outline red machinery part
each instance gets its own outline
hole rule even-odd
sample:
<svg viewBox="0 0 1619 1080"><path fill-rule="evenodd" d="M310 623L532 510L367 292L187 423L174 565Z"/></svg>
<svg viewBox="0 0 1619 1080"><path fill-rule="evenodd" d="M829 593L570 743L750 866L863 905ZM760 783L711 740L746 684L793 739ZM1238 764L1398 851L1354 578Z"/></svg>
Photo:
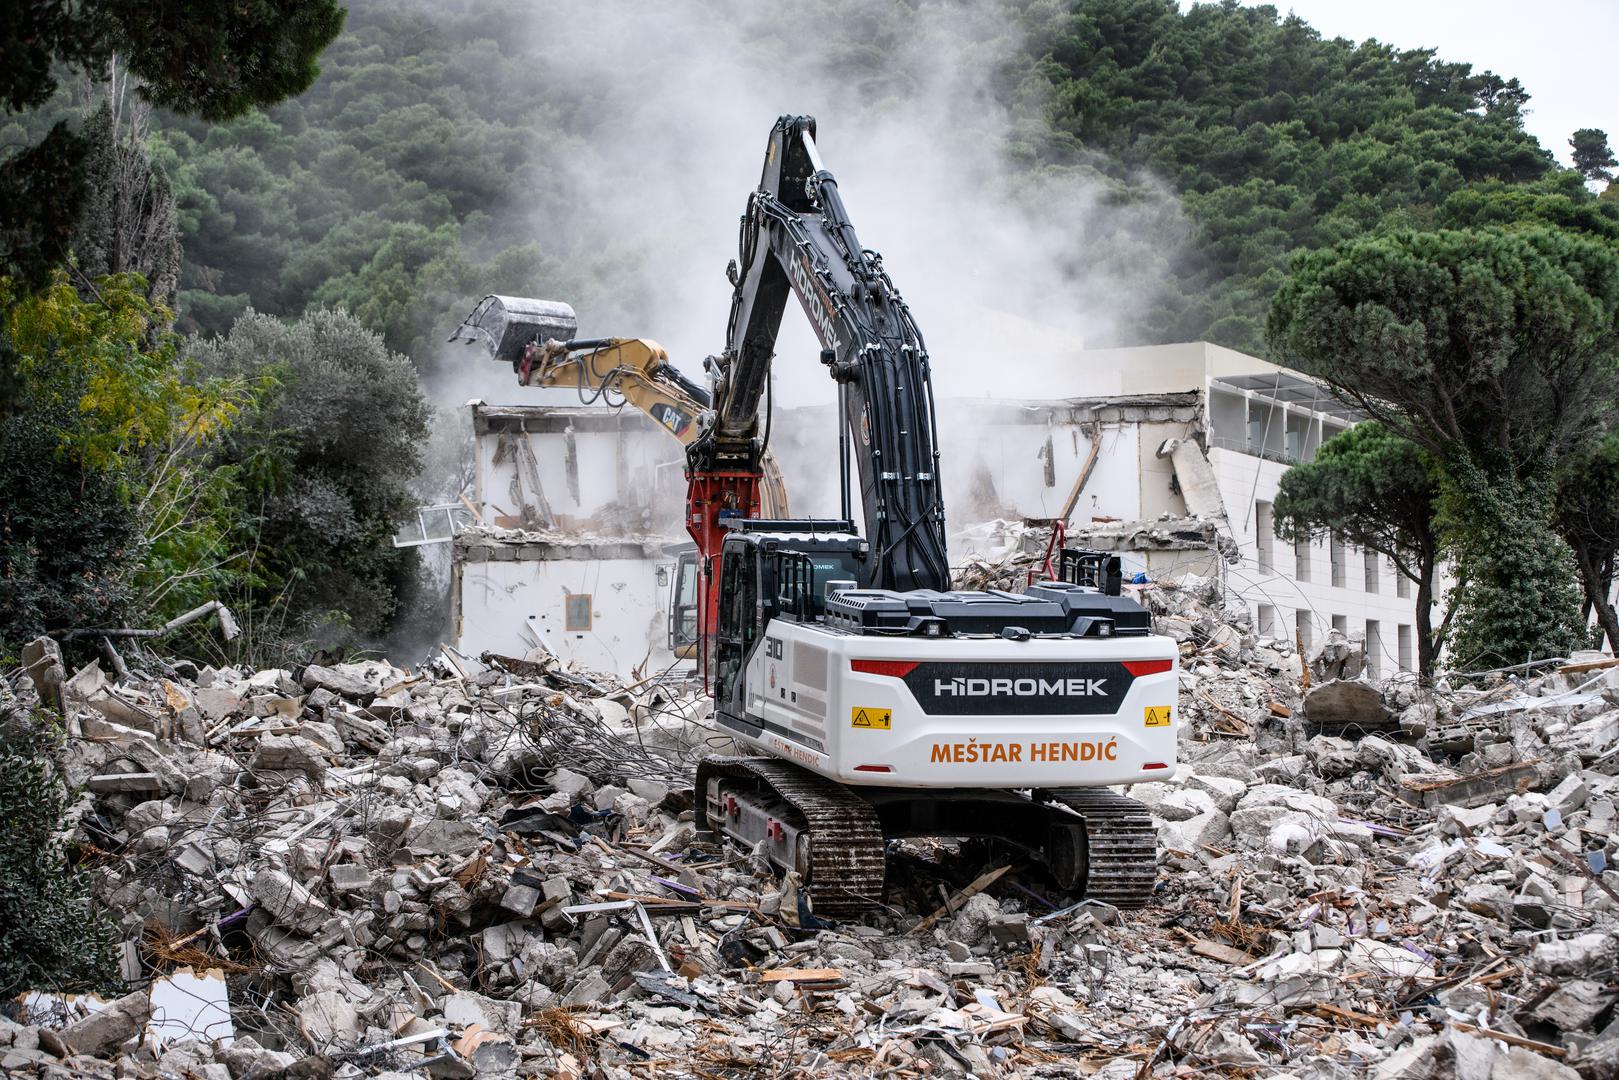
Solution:
<svg viewBox="0 0 1619 1080"><path fill-rule="evenodd" d="M717 562L727 530L724 522L727 517L756 518L760 516L760 487L762 473L758 471L687 471L688 486L687 531L696 544L699 556L698 570L703 595L698 607L699 670L703 673L706 692L714 694L714 677L710 661L717 629L720 580Z"/></svg>

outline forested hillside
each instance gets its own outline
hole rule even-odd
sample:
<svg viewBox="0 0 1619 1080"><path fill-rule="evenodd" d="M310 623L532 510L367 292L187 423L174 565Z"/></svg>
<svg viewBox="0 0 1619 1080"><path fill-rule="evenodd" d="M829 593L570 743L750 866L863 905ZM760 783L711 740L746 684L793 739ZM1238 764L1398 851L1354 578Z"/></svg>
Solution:
<svg viewBox="0 0 1619 1080"><path fill-rule="evenodd" d="M344 305L397 349L419 356L431 348L473 293L543 286L633 314L637 297L597 293L607 266L636 254L619 238L569 229L570 163L585 159L620 126L619 100L547 56L548 19L511 0L400 3L350 2L346 31L322 56L323 75L307 93L227 126L166 118L158 137L178 195L186 258L178 307L187 327L221 333L244 308L293 315L312 305ZM1527 91L1510 78L1472 70L1464 59L1330 39L1273 9L1206 3L1181 14L1173 0L1098 0L1081 4L1007 0L999 33L980 53L997 62L987 86L1008 119L1000 144L981 147L1025 173L1080 168L1107 178L1117 203L1147 198L1165 184L1179 197L1190 227L1166 290L1139 322L1118 332L1120 342L1208 339L1259 353L1265 307L1295 249L1323 246L1375 228L1432 222L1449 197L1480 184L1531 185L1585 198L1580 176L1561 168L1520 126ZM675 5L725 14L712 31L735 40L741 60L834 80L873 110L905 93L912 69L902 62L913 6L825 1L810 5ZM578 5L562 4L553 19L605 25ZM657 66L634 38L634 65Z"/></svg>

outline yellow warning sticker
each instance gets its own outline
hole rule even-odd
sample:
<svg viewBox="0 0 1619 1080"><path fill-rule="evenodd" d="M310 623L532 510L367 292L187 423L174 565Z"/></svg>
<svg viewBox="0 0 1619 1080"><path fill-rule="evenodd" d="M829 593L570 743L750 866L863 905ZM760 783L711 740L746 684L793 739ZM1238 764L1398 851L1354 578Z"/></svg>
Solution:
<svg viewBox="0 0 1619 1080"><path fill-rule="evenodd" d="M891 730L891 709L866 707L854 707L851 712L851 727L858 728Z"/></svg>
<svg viewBox="0 0 1619 1080"><path fill-rule="evenodd" d="M1150 707L1144 709L1144 726L1151 727L1169 726L1171 722L1172 706Z"/></svg>

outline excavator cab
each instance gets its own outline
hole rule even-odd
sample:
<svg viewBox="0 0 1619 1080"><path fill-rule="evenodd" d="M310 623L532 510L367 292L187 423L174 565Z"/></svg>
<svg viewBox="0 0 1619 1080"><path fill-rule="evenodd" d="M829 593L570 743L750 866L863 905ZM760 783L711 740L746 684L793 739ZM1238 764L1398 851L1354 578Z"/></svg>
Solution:
<svg viewBox="0 0 1619 1080"><path fill-rule="evenodd" d="M721 585L712 669L718 710L740 716L747 714L742 675L758 644L766 624L778 617L811 622L823 616L827 584L839 581L858 583L864 576L869 544L853 532L852 523L845 520L788 520L736 519L722 545L719 570Z"/></svg>

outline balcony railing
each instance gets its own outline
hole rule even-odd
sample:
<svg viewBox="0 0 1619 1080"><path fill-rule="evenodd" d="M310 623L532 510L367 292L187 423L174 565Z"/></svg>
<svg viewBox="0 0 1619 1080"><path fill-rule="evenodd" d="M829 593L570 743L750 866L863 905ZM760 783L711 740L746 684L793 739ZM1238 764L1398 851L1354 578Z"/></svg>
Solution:
<svg viewBox="0 0 1619 1080"><path fill-rule="evenodd" d="M1301 459L1296 455L1287 452L1254 446L1248 439L1229 439L1210 436L1208 440L1209 449L1224 449L1288 465L1298 464Z"/></svg>

